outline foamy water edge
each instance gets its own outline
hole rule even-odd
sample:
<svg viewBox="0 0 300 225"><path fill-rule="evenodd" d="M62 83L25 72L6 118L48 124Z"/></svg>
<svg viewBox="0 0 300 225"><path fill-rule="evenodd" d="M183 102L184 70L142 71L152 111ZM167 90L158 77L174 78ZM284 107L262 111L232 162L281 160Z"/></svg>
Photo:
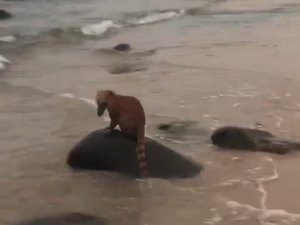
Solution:
<svg viewBox="0 0 300 225"><path fill-rule="evenodd" d="M10 61L0 54L0 70L2 70L6 69L7 65L10 64Z"/></svg>
<svg viewBox="0 0 300 225"><path fill-rule="evenodd" d="M263 177L257 179L257 189L261 194L260 204L260 208L255 207L247 204L240 203L236 201L227 201L226 206L231 210L232 214L237 216L235 220L244 220L250 218L254 218L258 220L261 225L285 224L289 225L300 220L300 214L290 213L283 209L268 209L266 203L268 194L264 186L264 182L265 183L271 182L279 179L279 173L278 173L275 161L271 157L266 160L272 164L273 173L269 176Z"/></svg>

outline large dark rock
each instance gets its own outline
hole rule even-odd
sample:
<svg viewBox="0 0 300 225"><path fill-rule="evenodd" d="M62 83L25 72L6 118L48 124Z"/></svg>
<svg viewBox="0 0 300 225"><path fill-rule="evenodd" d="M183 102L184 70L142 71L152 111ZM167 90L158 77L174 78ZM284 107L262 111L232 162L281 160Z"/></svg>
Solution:
<svg viewBox="0 0 300 225"><path fill-rule="evenodd" d="M74 169L87 169L113 171L135 176L138 176L138 167L135 150L136 144L134 138L125 136L118 130L111 131L107 129L102 130L97 130L89 134L78 143L71 151L66 162ZM197 174L202 170L202 166L190 160L165 146L153 140L146 138L146 159L148 164L150 176L152 177L165 178L182 178L195 176Z"/></svg>
<svg viewBox="0 0 300 225"><path fill-rule="evenodd" d="M12 14L11 14L5 10L1 9L0 10L0 20L3 20L8 19L12 17Z"/></svg>
<svg viewBox="0 0 300 225"><path fill-rule="evenodd" d="M95 217L90 215L79 213L73 212L75 213L70 213L57 215L32 219L30 220L19 223L18 225L103 225L107 224L103 221L103 219Z"/></svg>
<svg viewBox="0 0 300 225"><path fill-rule="evenodd" d="M280 154L284 154L294 150L300 150L300 143L294 141L284 140L277 138L272 134L270 132L256 129L243 128L237 127L226 126L215 130L211 136L212 143L220 147L227 148L246 150L267 152Z"/></svg>

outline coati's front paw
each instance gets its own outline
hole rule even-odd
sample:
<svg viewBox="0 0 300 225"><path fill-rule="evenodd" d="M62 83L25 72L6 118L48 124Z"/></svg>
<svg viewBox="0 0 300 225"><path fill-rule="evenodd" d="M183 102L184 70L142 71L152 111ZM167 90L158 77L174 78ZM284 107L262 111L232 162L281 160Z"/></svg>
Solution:
<svg viewBox="0 0 300 225"><path fill-rule="evenodd" d="M109 126L104 129L112 131L115 129L110 126Z"/></svg>

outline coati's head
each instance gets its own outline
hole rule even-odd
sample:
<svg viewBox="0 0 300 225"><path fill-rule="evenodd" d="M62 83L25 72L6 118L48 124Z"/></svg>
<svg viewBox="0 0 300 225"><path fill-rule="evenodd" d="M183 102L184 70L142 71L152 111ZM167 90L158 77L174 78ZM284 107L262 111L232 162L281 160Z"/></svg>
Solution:
<svg viewBox="0 0 300 225"><path fill-rule="evenodd" d="M104 112L107 107L107 104L110 98L114 96L116 94L113 91L109 90L98 90L96 96L97 110L97 114L100 118L102 116Z"/></svg>

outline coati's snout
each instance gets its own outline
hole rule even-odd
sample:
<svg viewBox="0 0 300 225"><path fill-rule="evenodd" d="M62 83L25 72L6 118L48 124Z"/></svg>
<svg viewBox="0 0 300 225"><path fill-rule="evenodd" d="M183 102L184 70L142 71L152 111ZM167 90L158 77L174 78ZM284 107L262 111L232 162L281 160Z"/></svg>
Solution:
<svg viewBox="0 0 300 225"><path fill-rule="evenodd" d="M107 103L97 103L97 114L100 118L102 116L107 106Z"/></svg>

